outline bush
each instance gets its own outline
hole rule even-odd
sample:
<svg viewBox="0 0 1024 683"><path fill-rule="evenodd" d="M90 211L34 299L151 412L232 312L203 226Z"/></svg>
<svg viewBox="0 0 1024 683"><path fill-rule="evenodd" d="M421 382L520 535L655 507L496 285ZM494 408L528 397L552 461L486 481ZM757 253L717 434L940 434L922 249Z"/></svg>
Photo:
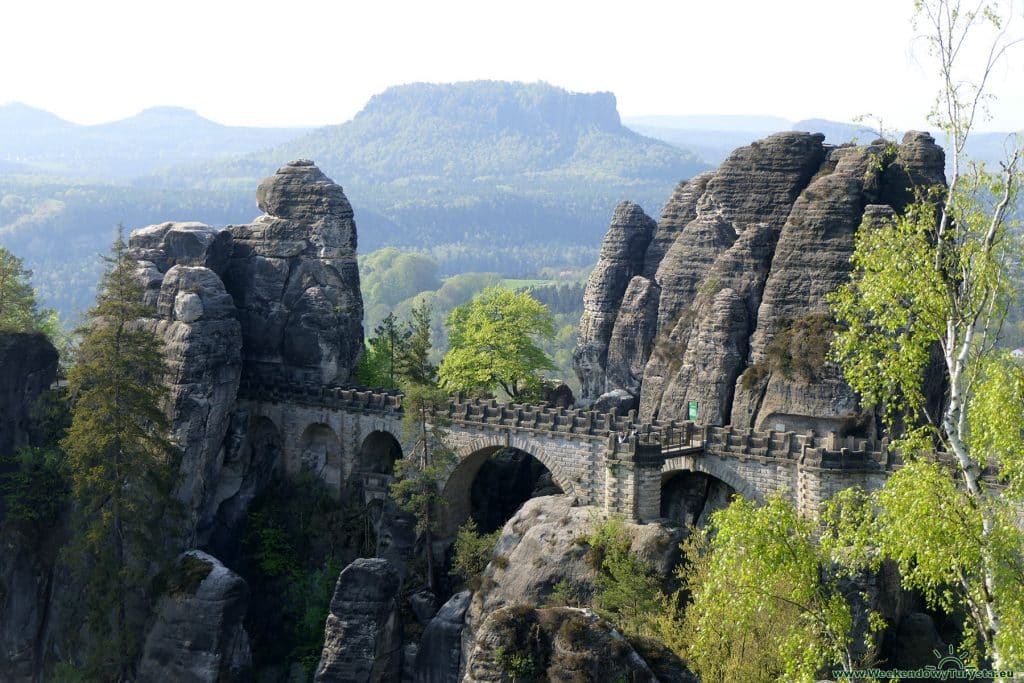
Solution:
<svg viewBox="0 0 1024 683"><path fill-rule="evenodd" d="M787 379L815 380L828 361L831 343L838 326L829 315L817 313L805 316L788 324L777 333L768 344L766 348L767 361L769 370Z"/></svg>
<svg viewBox="0 0 1024 683"><path fill-rule="evenodd" d="M0 457L0 493L5 511L5 520L16 524L27 525L38 531L56 522L68 499L70 489L64 466L65 460L63 452L56 448L42 448L28 447L19 450L12 455Z"/></svg>
<svg viewBox="0 0 1024 683"><path fill-rule="evenodd" d="M501 533L500 529L490 534L478 534L475 521L471 519L461 526L458 532L454 548L453 571L469 586L475 591L479 586L479 578L488 564L492 559L496 545Z"/></svg>

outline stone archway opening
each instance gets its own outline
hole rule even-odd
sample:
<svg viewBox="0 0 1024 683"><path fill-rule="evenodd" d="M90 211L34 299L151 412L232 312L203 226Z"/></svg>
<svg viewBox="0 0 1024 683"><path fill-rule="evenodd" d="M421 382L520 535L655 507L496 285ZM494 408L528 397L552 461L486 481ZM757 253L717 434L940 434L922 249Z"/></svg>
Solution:
<svg viewBox="0 0 1024 683"><path fill-rule="evenodd" d="M476 451L460 462L449 478L443 494L447 504L444 516L444 536L454 537L460 526L470 519L475 520L478 533L489 533L501 528L527 500L539 496L560 494L564 491L556 482L550 470L537 458L525 451L511 447L491 446Z"/></svg>
<svg viewBox="0 0 1024 683"><path fill-rule="evenodd" d="M515 448L506 448L498 451L483 461L470 487L470 516L476 523L478 530L482 533L489 533L501 528L527 500L537 497L565 493L555 481L551 472L543 463L528 452Z"/></svg>
<svg viewBox="0 0 1024 683"><path fill-rule="evenodd" d="M340 443L336 433L328 425L321 423L315 423L308 426L303 433L299 443L298 462L293 464L293 472L307 472L321 479L330 486L336 488L340 485L342 472L341 464Z"/></svg>
<svg viewBox="0 0 1024 683"><path fill-rule="evenodd" d="M737 490L725 482L707 473L684 470L678 470L662 474L660 516L680 526L692 525L702 529L706 525L709 517L713 512L726 507Z"/></svg>
<svg viewBox="0 0 1024 683"><path fill-rule="evenodd" d="M395 436L388 432L379 430L372 432L364 439L356 456L354 467L354 472L362 474L370 474L393 475L395 462L403 457L401 445Z"/></svg>
<svg viewBox="0 0 1024 683"><path fill-rule="evenodd" d="M381 502L388 496L388 488L393 480L395 462L403 457L402 447L396 437L389 432L377 430L366 436L355 456L352 471L348 479L348 485L355 494L362 497L367 505L376 502Z"/></svg>

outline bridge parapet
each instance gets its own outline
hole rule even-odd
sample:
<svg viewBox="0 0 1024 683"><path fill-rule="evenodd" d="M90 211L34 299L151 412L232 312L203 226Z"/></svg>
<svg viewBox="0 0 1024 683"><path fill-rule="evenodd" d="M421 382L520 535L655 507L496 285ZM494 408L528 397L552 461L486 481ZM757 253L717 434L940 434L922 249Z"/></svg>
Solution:
<svg viewBox="0 0 1024 683"><path fill-rule="evenodd" d="M239 397L255 400L290 401L311 405L354 412L400 412L402 405L402 393L398 391L359 387L333 386L309 383L305 384L261 377L256 379L248 378L243 380L239 388Z"/></svg>

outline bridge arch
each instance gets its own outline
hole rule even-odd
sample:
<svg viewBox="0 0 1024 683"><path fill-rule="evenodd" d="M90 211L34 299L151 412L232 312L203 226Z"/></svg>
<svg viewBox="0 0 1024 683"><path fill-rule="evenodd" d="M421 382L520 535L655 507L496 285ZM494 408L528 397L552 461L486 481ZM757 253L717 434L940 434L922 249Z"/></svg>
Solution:
<svg viewBox="0 0 1024 683"><path fill-rule="evenodd" d="M459 526L471 517L472 505L471 495L474 482L481 469L490 458L502 450L510 448L519 450L531 456L539 462L550 472L552 480L565 494L575 495L575 488L571 480L564 474L556 458L539 443L530 439L498 433L481 436L465 442L455 449L459 461L448 475L441 494L447 503L442 515L441 538L451 538L455 536Z"/></svg>
<svg viewBox="0 0 1024 683"><path fill-rule="evenodd" d="M765 499L761 492L753 485L732 468L716 459L699 456L688 455L667 459L662 467L662 477L663 483L676 472L693 472L706 474L723 482L729 486L738 494L745 498L760 503L764 503Z"/></svg>
<svg viewBox="0 0 1024 683"><path fill-rule="evenodd" d="M335 488L339 487L342 480L342 471L341 444L336 432L328 425L322 422L316 422L306 426L299 440L299 449L297 461L292 464L293 472L307 471L317 476L329 485Z"/></svg>

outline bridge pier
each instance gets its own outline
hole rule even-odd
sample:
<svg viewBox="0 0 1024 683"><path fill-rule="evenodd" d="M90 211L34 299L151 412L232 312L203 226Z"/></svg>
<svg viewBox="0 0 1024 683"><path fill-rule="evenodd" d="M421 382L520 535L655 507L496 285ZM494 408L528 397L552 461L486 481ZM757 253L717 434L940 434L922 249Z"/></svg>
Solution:
<svg viewBox="0 0 1024 683"><path fill-rule="evenodd" d="M661 511L661 471L665 460L660 443L643 441L634 434L627 443L618 444L613 437L609 437L608 451L605 456L606 470L604 504L606 514L618 514L637 522L648 522L659 518Z"/></svg>

